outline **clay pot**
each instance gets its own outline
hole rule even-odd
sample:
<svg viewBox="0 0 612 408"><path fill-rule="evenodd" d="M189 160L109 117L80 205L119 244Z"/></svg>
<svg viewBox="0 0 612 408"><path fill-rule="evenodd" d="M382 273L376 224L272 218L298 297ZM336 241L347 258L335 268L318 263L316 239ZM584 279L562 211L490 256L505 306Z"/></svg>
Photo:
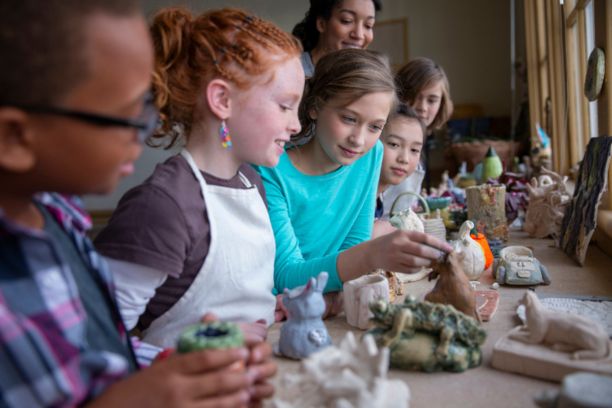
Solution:
<svg viewBox="0 0 612 408"><path fill-rule="evenodd" d="M358 278L344 283L343 289L344 291L344 308L347 320L350 325L364 330L368 328L370 324L369 320L372 315L368 304L373 301L380 300L389 301L389 287L387 279L380 275L365 275Z"/></svg>

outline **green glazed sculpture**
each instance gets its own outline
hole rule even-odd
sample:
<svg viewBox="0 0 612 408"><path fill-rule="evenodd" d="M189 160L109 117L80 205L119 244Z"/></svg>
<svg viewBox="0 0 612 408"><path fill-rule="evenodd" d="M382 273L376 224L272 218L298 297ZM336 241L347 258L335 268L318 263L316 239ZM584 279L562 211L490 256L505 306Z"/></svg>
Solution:
<svg viewBox="0 0 612 408"><path fill-rule="evenodd" d="M493 147L489 146L487 153L483 161L482 176L482 181L485 182L491 178L495 179L502 175L503 170L503 166L500 158Z"/></svg>
<svg viewBox="0 0 612 408"><path fill-rule="evenodd" d="M177 352L182 353L206 349L238 348L244 346L244 337L242 332L236 323L215 321L210 323L202 323L193 325L186 328L177 341Z"/></svg>
<svg viewBox="0 0 612 408"><path fill-rule="evenodd" d="M374 336L379 347L390 347L390 363L392 367L409 370L419 370L430 372L442 370L460 372L479 365L482 360L482 353L480 349L486 338L486 332L481 328L476 320L458 311L452 306L416 300L413 296L408 296L403 304L390 304L384 301L371 302L370 308L374 316L373 320L376 327L368 332Z"/></svg>

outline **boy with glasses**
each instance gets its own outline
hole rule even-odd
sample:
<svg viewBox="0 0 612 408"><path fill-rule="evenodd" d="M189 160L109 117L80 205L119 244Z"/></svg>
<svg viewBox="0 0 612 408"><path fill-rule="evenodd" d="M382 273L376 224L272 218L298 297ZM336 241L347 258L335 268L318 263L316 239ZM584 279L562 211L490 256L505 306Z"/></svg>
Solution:
<svg viewBox="0 0 612 408"><path fill-rule="evenodd" d="M146 25L136 0L47 0L43 7L38 0L5 0L0 3L0 60L4 66L0 81L0 363L0 406L79 406L87 403L103 406L182 406L198 402L203 406L242 406L272 393L265 381L276 369L268 360L270 350L261 344L247 349L232 349L170 356L141 371L116 305L110 273L83 233L90 225L89 218L70 195L93 193L104 194L113 190L121 177L133 172L133 164L142 150L141 143L155 127L157 115L148 92L154 57ZM245 371L229 368L238 360L248 360Z"/></svg>

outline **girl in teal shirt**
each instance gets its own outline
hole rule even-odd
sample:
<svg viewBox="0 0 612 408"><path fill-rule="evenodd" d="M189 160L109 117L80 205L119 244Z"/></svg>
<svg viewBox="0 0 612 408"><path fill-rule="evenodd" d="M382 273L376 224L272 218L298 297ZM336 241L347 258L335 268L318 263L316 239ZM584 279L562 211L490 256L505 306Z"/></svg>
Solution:
<svg viewBox="0 0 612 408"><path fill-rule="evenodd" d="M418 270L440 256L440 251L451 251L449 245L423 233L399 231L371 240L376 191L384 149L378 140L390 111L396 102L394 81L386 58L375 52L358 49L349 49L331 53L323 57L317 65L314 76L307 84L307 90L300 106L301 131L294 139L294 146L286 151L275 168L258 168L265 186L270 216L276 242L274 281L277 291L305 284L309 278L327 270L329 276L326 292L341 290L343 283L379 268L410 273Z"/></svg>

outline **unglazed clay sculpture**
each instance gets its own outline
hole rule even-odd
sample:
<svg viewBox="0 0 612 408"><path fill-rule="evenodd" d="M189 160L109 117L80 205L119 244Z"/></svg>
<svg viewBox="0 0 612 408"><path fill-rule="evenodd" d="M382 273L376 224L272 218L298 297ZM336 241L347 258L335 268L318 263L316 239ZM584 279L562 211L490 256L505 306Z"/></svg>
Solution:
<svg viewBox="0 0 612 408"><path fill-rule="evenodd" d="M468 212L468 218L473 221L479 226L478 230L485 233L487 239L500 239L507 242L508 236L508 229L505 208L506 187L503 185L491 185L485 184L466 188L466 193Z"/></svg>
<svg viewBox="0 0 612 408"><path fill-rule="evenodd" d="M391 302L395 302L396 299L404 294L404 289L402 281L396 272L388 271L379 268L374 271L371 275L375 275L384 277L387 281L388 286L389 290L388 295L388 300ZM402 277L411 276L407 274L402 274ZM426 270L428 274L429 270Z"/></svg>
<svg viewBox="0 0 612 408"><path fill-rule="evenodd" d="M434 288L425 296L425 300L435 303L448 304L452 305L458 310L480 321L476 307L475 295L463 270L462 264L462 260L465 254L453 251L441 261L434 264L432 275L439 275L438 279Z"/></svg>
<svg viewBox="0 0 612 408"><path fill-rule="evenodd" d="M311 277L306 285L295 288L291 290L285 289L283 297L283 303L288 312L288 318L281 328L277 354L294 359L301 359L307 357L314 352L330 345L331 340L321 317L326 307L323 297L323 291L328 279L328 272L321 272L316 279Z"/></svg>
<svg viewBox="0 0 612 408"><path fill-rule="evenodd" d="M390 222L393 226L401 230L424 232L429 234L433 234L440 239L445 240L446 231L443 222L440 218L426 219L422 219L410 208L400 211L395 211L397 204L401 201L402 197L416 197L419 201L424 209L426 214L429 214L429 208L426 200L420 195L410 192L403 192L395 199L390 212L392 215ZM429 274L430 270L427 268L423 268L419 271L412 274L403 274L401 279L398 277L396 272L379 269L375 272L387 276L389 281L390 293L390 301L394 301L397 296L400 296L404 294L402 282L410 282L422 279Z"/></svg>
<svg viewBox="0 0 612 408"><path fill-rule="evenodd" d="M474 227L473 221L467 220L461 226L459 233L459 239L454 242L455 251L463 254L461 262L463 271L469 280L478 280L485 269L485 256L482 247L470 237L470 232Z"/></svg>
<svg viewBox="0 0 612 408"><path fill-rule="evenodd" d="M339 347L331 346L313 354L308 358L303 360L298 371L284 374L275 397L271 402L271 408L306 408L335 407L368 408L372 407L389 408L408 408L410 393L408 386L402 380L391 380L387 378L389 359L389 350L377 347L371 335L364 335L361 342L357 343L352 332L347 332Z"/></svg>
<svg viewBox="0 0 612 408"><path fill-rule="evenodd" d="M583 372L580 372L567 375L563 379L560 390L550 390L542 392L534 398L534 402L540 407L545 408L597 408L612 407L612 377L609 376Z"/></svg>
<svg viewBox="0 0 612 408"><path fill-rule="evenodd" d="M393 215L388 221L396 228L407 231L413 231L424 232L424 227L423 223L417 214L413 210L409 208Z"/></svg>
<svg viewBox="0 0 612 408"><path fill-rule="evenodd" d="M384 276L377 274L371 274L362 276L358 278L347 282L343 284L344 300L344 309L348 323L352 326L357 327L363 330L367 329L370 324L369 320L372 315L369 309L369 303L373 301L380 300L389 301L389 285L387 280Z"/></svg>
<svg viewBox="0 0 612 408"><path fill-rule="evenodd" d="M536 294L531 291L526 291L522 301L526 309L526 325L523 325L520 331L512 334L509 338L529 344L545 344L557 351L570 352L573 359L600 359L607 358L610 354L610 347L607 332L600 324L592 320L576 315L547 310L542 306Z"/></svg>
<svg viewBox="0 0 612 408"><path fill-rule="evenodd" d="M571 199L567 189L567 177L562 177L556 173L542 167L542 174L537 178L532 178L530 183L526 185L529 195L529 202L523 226L523 230L531 236L538 238L544 238L550 236L558 238L565 211Z"/></svg>
<svg viewBox="0 0 612 408"><path fill-rule="evenodd" d="M550 284L550 277L546 267L539 262L534 256L532 251L528 248L523 246L509 246L502 249L499 253L499 258L495 260L493 270L494 275L498 283L510 285L527 286L542 284L546 285Z"/></svg>
<svg viewBox="0 0 612 408"><path fill-rule="evenodd" d="M437 371L441 370L454 371L462 371L480 365L482 357L480 346L485 342L486 334L476 320L458 311L452 306L416 300L413 296L408 296L403 305L395 305L380 301L371 303L370 307L376 327L368 332L374 336L379 347L390 347L390 366L410 370Z"/></svg>

